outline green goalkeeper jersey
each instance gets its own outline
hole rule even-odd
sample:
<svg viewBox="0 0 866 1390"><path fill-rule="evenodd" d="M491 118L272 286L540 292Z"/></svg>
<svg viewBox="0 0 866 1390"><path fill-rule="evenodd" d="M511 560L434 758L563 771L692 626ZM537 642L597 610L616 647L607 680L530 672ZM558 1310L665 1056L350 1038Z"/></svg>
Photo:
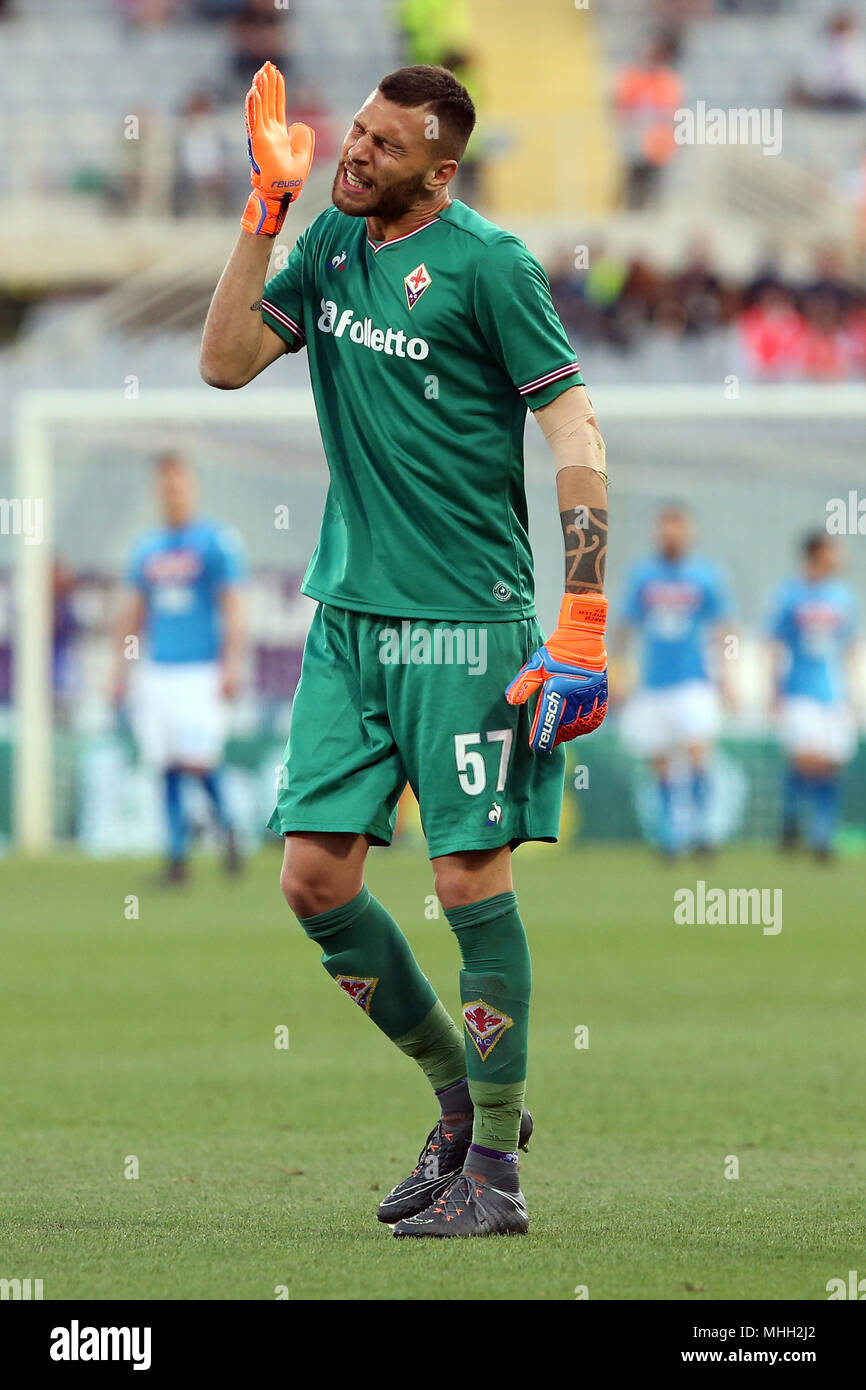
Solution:
<svg viewBox="0 0 866 1390"><path fill-rule="evenodd" d="M544 270L519 240L456 200L415 232L377 244L368 239L366 222L329 207L300 235L283 269L266 283L262 309L264 320L294 351L307 346L312 386L330 478L320 537L301 589L314 599L347 609L386 615L503 622L534 616L534 586L523 472L523 438L527 406L535 410L581 380L575 355L554 308Z"/></svg>

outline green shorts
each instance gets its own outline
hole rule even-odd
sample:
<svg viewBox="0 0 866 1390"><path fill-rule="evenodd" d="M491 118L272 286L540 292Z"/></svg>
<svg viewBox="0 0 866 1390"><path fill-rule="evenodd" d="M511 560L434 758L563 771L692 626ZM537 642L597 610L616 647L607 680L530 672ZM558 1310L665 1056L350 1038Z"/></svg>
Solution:
<svg viewBox="0 0 866 1390"><path fill-rule="evenodd" d="M279 798L268 827L279 833L302 831L359 833L379 844L391 844L400 796L408 782L417 797L430 858L455 852L515 845L527 840L557 840L566 763L563 747L543 756L532 754L527 741L534 705L512 707L504 698L505 687L544 638L536 619L484 624L380 617L319 604L306 641L300 679L293 704L290 734L281 772Z"/></svg>

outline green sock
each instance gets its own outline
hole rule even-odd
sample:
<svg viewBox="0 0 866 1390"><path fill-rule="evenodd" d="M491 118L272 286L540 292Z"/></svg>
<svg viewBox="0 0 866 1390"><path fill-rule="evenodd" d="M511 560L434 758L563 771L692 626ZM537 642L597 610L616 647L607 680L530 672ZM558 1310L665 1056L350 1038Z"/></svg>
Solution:
<svg viewBox="0 0 866 1390"><path fill-rule="evenodd" d="M385 908L364 887L354 899L338 908L306 919L298 918L306 934L323 948L322 963L338 984L397 1046L420 1065L435 1089L440 1089L467 1075L463 1037L437 997L435 991L422 972L403 933Z"/></svg>
<svg viewBox="0 0 866 1390"><path fill-rule="evenodd" d="M473 1143L502 1152L517 1152L526 1081L531 964L527 939L514 892L508 892L445 912L460 946L463 963L460 981L463 1020L467 1035L466 1054L469 1089L475 1112Z"/></svg>

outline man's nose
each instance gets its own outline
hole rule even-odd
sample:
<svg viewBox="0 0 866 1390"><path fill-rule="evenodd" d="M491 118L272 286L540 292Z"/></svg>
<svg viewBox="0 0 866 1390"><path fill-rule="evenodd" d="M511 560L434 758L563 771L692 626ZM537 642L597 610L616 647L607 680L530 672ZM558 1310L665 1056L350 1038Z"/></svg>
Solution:
<svg viewBox="0 0 866 1390"><path fill-rule="evenodd" d="M354 161L358 163L364 163L369 162L370 151L369 142L366 136L362 135L351 143L348 150L348 156Z"/></svg>

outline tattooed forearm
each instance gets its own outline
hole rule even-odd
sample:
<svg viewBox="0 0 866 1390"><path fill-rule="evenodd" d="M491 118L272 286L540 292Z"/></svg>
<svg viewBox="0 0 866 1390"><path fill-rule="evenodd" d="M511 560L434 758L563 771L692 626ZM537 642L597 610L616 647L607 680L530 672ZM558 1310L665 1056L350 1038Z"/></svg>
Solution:
<svg viewBox="0 0 866 1390"><path fill-rule="evenodd" d="M607 509L580 504L561 512L560 517L565 545L566 567L565 593L602 593L604 589L605 563L607 546L608 514Z"/></svg>

